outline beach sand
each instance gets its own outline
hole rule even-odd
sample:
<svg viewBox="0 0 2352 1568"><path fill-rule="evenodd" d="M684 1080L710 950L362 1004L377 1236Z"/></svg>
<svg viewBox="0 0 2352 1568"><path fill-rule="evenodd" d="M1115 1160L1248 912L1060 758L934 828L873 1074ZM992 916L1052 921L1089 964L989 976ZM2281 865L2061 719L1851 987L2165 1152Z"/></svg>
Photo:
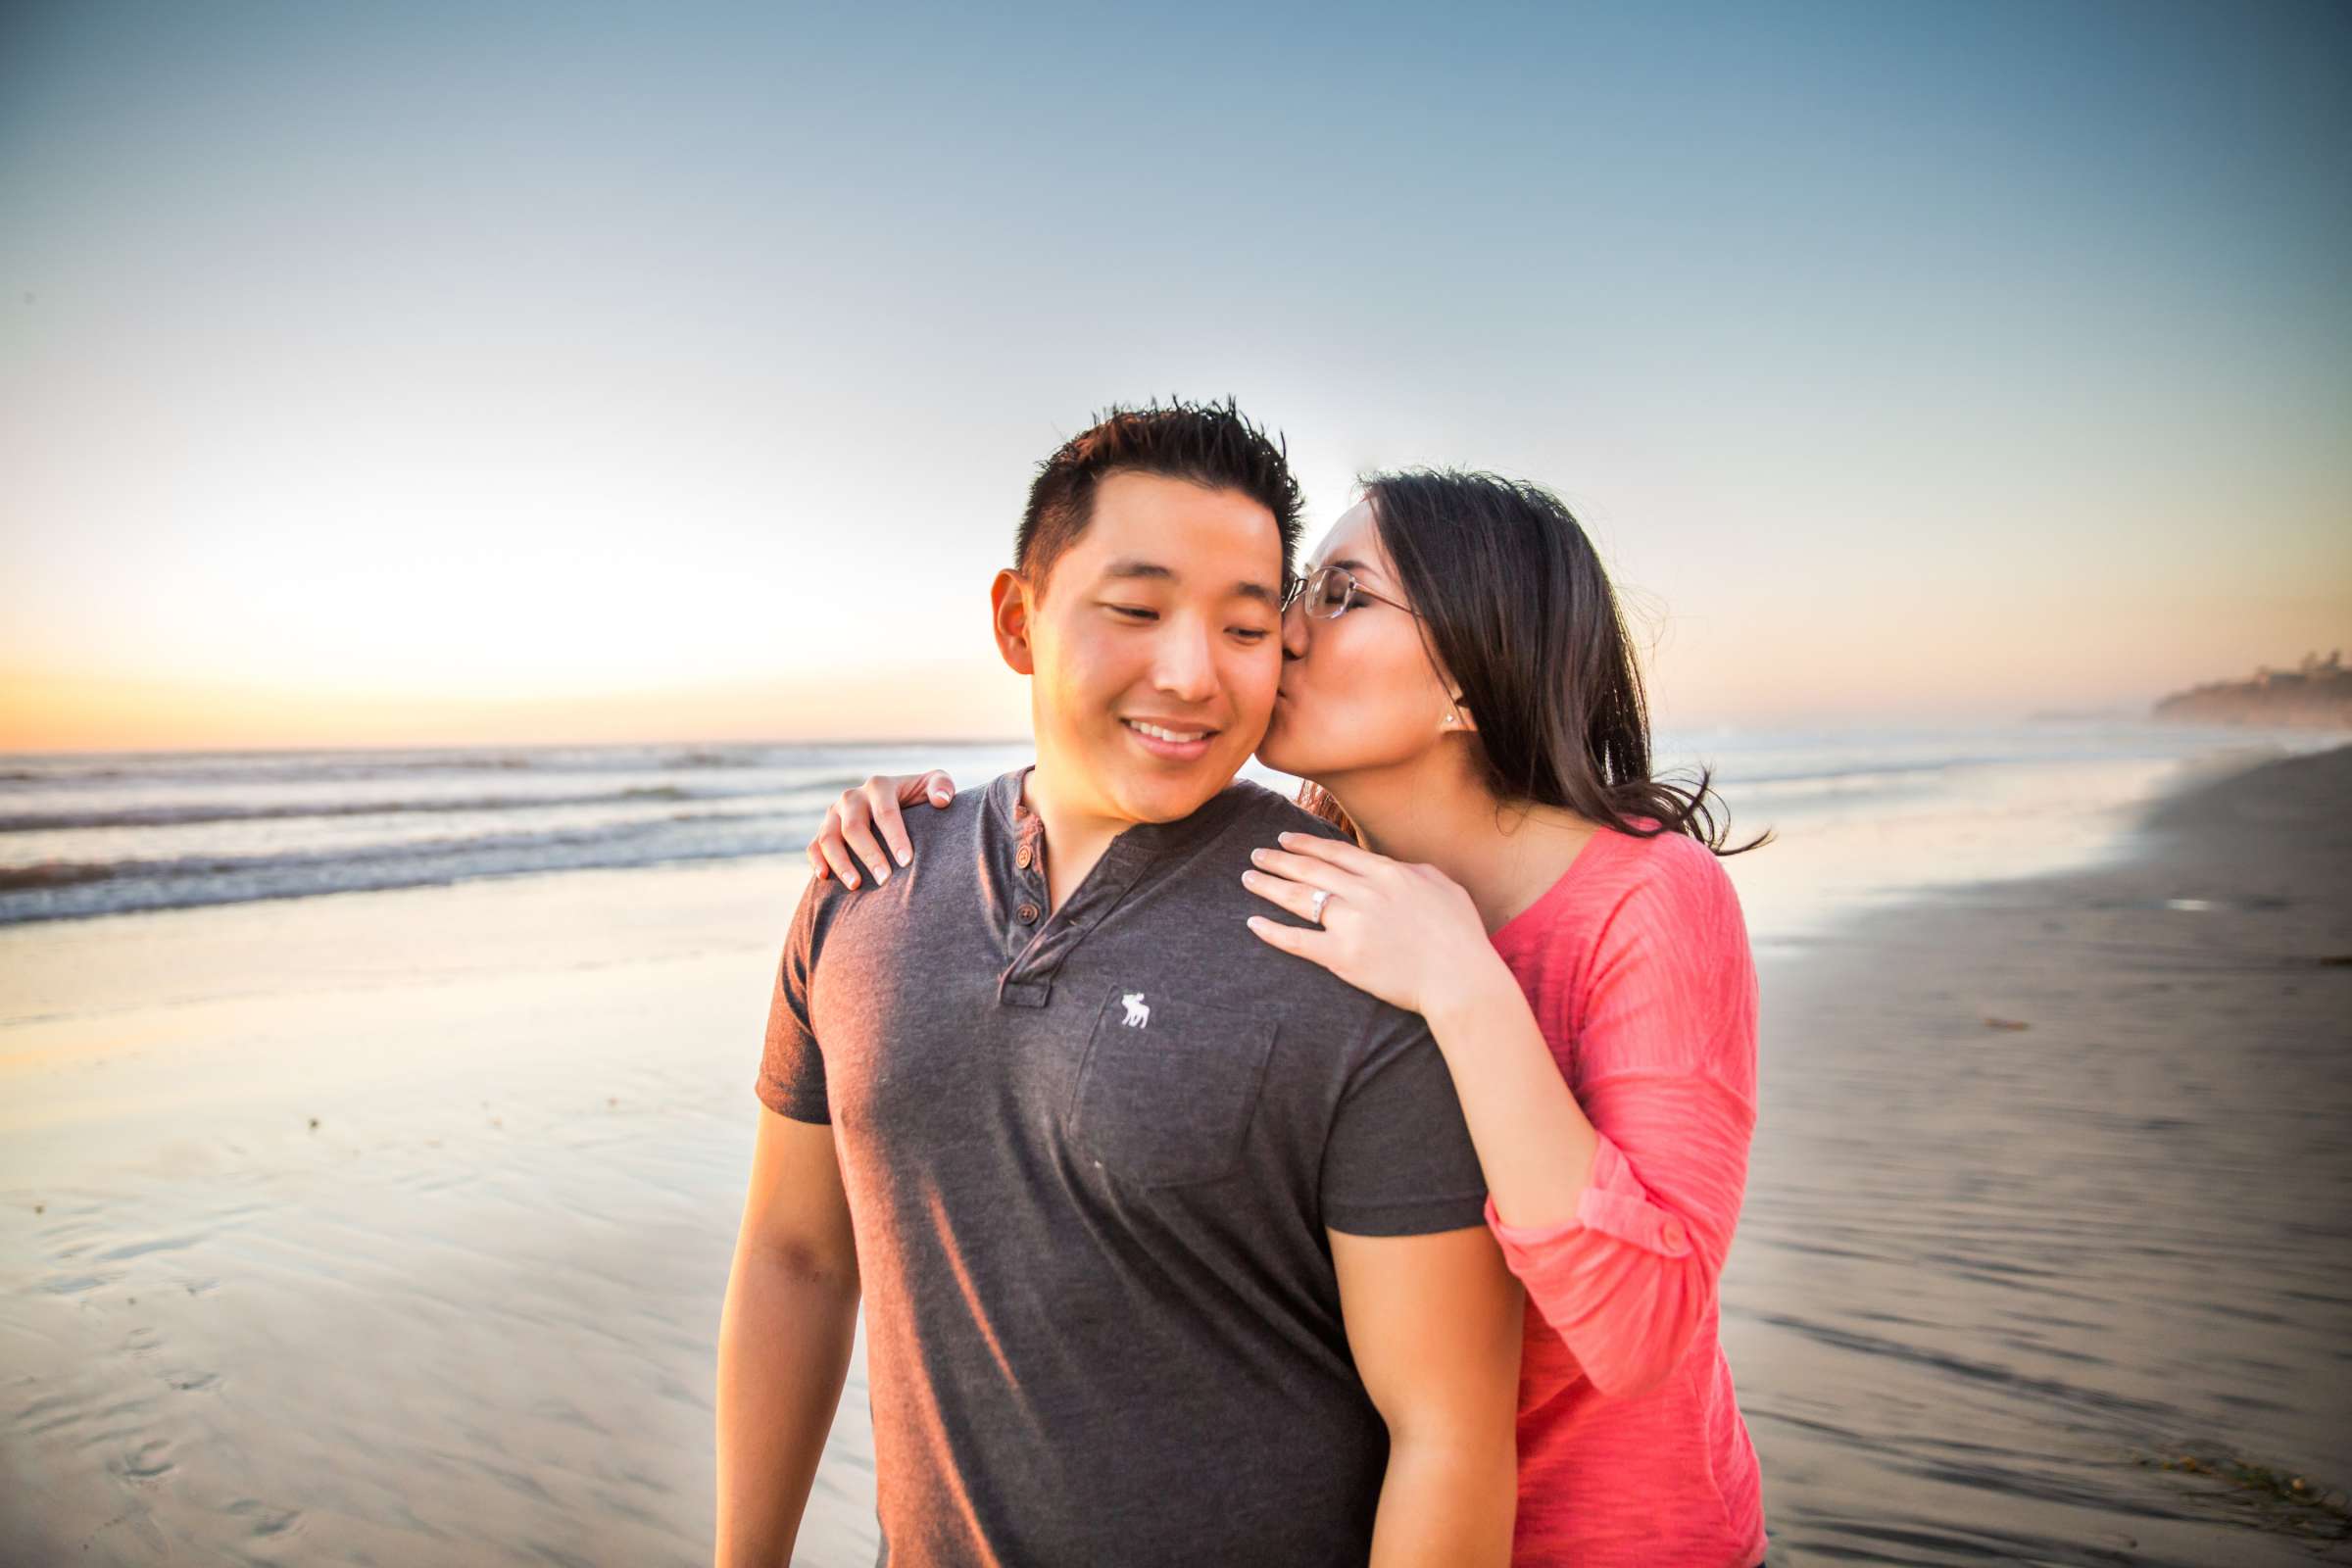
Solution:
<svg viewBox="0 0 2352 1568"><path fill-rule="evenodd" d="M710 1384L719 1304L758 1108L750 1091L772 964L803 873L788 861L578 874L0 929L0 1562L704 1563L711 1516ZM1726 1345L1764 1464L1775 1562L2253 1564L2346 1560L2342 1485L2352 1478L2352 1284L2344 1276L2352 1089L2352 749L2275 763L2163 805L2104 870L1940 892L1772 947L1765 963L1764 1104L1742 1232L1724 1285ZM846 1394L798 1560L827 1566L872 1560L872 1476L861 1369Z"/></svg>
<svg viewBox="0 0 2352 1568"><path fill-rule="evenodd" d="M8 1424L0 1445L0 1562L708 1563L712 1483L710 1389L718 1313L757 1117L751 1087L775 955L803 876L789 864L737 862L679 871L588 873L20 928L0 933L10 1021L0 1053L0 1245L7 1261L0 1352ZM854 1420L838 1438L805 1542L808 1561L870 1560L871 1455Z"/></svg>
<svg viewBox="0 0 2352 1568"><path fill-rule="evenodd" d="M1724 1285L1724 1339L1764 1468L1775 1561L2243 1564L2348 1561L2344 1488L2352 1473L2352 747L2274 763L2160 802L2105 869L1954 890L1840 926L1803 957L1766 969L1760 1124L1741 1230Z"/></svg>

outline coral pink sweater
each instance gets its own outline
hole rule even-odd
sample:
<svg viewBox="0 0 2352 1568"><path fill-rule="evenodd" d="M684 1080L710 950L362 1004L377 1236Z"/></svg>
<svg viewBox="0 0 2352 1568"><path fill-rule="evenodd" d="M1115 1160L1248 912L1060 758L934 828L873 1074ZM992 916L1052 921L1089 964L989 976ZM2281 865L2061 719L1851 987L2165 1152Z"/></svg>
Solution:
<svg viewBox="0 0 2352 1568"><path fill-rule="evenodd" d="M1529 1297L1518 1413L1519 1493L1514 1564L1593 1568L1752 1568L1767 1549L1758 1463L1739 1408L1718 1331L1718 1281L1741 1201L1755 1110L1757 988L1742 913L1730 880L1706 848L1684 834L1642 839L1605 830L1592 838L1560 880L1492 937L1523 989L1563 1074L1601 1141L1573 1221L1548 1228L1504 1225L1490 1199L1486 1218Z"/></svg>

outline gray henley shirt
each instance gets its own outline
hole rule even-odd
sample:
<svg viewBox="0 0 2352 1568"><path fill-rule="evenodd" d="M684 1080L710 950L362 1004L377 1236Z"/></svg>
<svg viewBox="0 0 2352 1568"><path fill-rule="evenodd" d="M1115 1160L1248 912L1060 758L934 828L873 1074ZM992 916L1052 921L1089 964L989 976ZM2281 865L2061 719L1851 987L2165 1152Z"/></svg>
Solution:
<svg viewBox="0 0 2352 1568"><path fill-rule="evenodd" d="M907 818L914 863L861 894L812 880L796 912L774 990L757 1094L777 1114L833 1126L862 1276L883 1563L928 1565L1359 1565L1366 1559L1387 1452L1386 1431L1351 1362L1326 1229L1374 1237L1481 1226L1485 1187L1444 1059L1422 1021L1250 935L1247 914L1292 919L1242 887L1250 851L1285 831L1335 832L1272 792L1239 780L1185 819L1124 830L1060 907L1049 912L1042 823L1020 801L1025 767Z"/></svg>

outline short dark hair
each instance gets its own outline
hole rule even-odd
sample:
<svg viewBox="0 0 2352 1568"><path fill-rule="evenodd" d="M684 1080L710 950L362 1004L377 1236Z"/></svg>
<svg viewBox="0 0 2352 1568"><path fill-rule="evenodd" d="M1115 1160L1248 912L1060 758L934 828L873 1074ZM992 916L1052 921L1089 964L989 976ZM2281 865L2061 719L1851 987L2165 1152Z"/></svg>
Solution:
<svg viewBox="0 0 2352 1568"><path fill-rule="evenodd" d="M1249 422L1230 398L1222 404L1152 403L1140 408L1114 407L1101 414L1091 427L1068 441L1040 466L1015 538L1014 564L1041 594L1054 565L1090 524L1095 492L1102 479L1118 472L1139 472L1184 480L1206 488L1234 490L1264 506L1272 514L1281 540L1285 580L1290 576L1302 530L1300 490L1287 464L1287 443Z"/></svg>

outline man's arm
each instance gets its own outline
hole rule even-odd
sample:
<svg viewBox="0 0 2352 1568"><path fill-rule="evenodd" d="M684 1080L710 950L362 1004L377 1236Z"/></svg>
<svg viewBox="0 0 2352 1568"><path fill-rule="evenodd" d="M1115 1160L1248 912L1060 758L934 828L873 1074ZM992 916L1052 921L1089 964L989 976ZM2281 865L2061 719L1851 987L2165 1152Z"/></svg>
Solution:
<svg viewBox="0 0 2352 1568"><path fill-rule="evenodd" d="M1398 1568L1405 1564L1506 1565L1510 1559L1516 1500L1515 1422L1524 1296L1484 1227L1411 1236L1367 1237L1329 1231L1349 1345L1362 1381L1389 1428L1391 1450L1375 1526L1370 1568Z"/></svg>
<svg viewBox="0 0 2352 1568"><path fill-rule="evenodd" d="M782 1568L788 1564L808 1494L839 1400L854 1344L860 1285L851 1224L830 1125L794 1120L762 1107L747 1198L721 1317L716 1390L717 1521L714 1562L718 1568Z"/></svg>

